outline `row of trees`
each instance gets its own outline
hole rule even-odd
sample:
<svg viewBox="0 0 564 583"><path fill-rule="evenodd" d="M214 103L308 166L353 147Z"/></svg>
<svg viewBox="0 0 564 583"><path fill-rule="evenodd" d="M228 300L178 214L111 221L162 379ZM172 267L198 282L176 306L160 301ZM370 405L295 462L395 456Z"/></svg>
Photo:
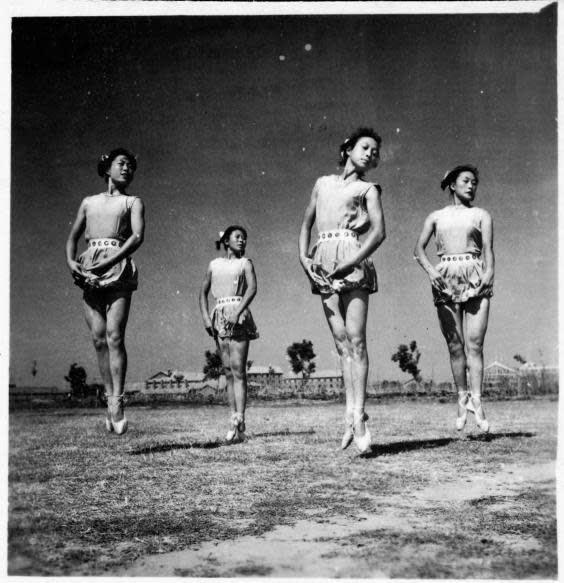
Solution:
<svg viewBox="0 0 564 583"><path fill-rule="evenodd" d="M295 342L286 348L286 352L289 363L292 370L295 374L301 374L303 378L309 378L316 370L316 364L314 360L317 356L314 351L312 341L304 339L300 342ZM396 352L391 357L392 361L397 362L400 370L409 374L419 383L421 380L421 372L418 365L421 354L414 340L408 345L400 344ZM206 379L217 379L223 372L221 357L218 350L214 351L206 350L203 371ZM252 365L252 361L248 361L247 366L249 369Z"/></svg>

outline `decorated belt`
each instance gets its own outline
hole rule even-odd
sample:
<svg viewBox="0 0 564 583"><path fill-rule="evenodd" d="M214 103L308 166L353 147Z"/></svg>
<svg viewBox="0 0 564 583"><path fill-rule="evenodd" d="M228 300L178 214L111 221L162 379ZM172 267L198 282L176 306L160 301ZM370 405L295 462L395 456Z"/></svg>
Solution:
<svg viewBox="0 0 564 583"><path fill-rule="evenodd" d="M471 259L479 259L481 254L471 253L466 253L464 254L457 254L445 255L441 256L441 262L454 261L467 261Z"/></svg>
<svg viewBox="0 0 564 583"><path fill-rule="evenodd" d="M242 296L227 296L225 297L221 297L216 299L216 306L228 304L232 304L239 303L242 301Z"/></svg>
<svg viewBox="0 0 564 583"><path fill-rule="evenodd" d="M324 231L319 232L318 236L318 240L329 240L336 239L353 238L358 239L358 235L355 231L347 229L338 229L334 230Z"/></svg>
<svg viewBox="0 0 564 583"><path fill-rule="evenodd" d="M88 242L88 247L121 247L123 242L118 239L112 238L100 238L96 239L90 239Z"/></svg>

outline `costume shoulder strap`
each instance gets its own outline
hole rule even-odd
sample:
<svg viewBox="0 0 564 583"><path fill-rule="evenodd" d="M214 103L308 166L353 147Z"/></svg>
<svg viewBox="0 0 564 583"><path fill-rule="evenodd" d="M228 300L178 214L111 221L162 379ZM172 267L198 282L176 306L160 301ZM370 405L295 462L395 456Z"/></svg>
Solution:
<svg viewBox="0 0 564 583"><path fill-rule="evenodd" d="M368 184L367 188L363 191L360 197L360 201L361 205L365 207L366 206L366 202L365 197L369 190L374 186L380 195L382 194L382 189L380 185L376 183L368 183Z"/></svg>
<svg viewBox="0 0 564 583"><path fill-rule="evenodd" d="M126 204L126 208L130 211L136 199L140 198L139 197L135 195L128 195L127 197Z"/></svg>

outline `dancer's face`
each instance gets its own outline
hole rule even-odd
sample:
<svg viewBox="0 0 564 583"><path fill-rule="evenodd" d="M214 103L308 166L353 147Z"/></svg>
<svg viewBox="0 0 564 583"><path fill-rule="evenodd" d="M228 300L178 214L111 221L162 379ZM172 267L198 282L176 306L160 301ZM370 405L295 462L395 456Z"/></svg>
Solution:
<svg viewBox="0 0 564 583"><path fill-rule="evenodd" d="M477 190L478 182L472 171L463 171L458 175L456 179L451 185L451 190L456 197L463 202L471 202L474 200Z"/></svg>
<svg viewBox="0 0 564 583"><path fill-rule="evenodd" d="M347 150L350 159L356 168L366 171L377 166L379 159L379 150L378 143L373 138L365 136L358 139L353 148Z"/></svg>
<svg viewBox="0 0 564 583"><path fill-rule="evenodd" d="M127 186L133 180L134 172L131 160L126 155L118 155L112 162L108 171L109 176L115 184Z"/></svg>
<svg viewBox="0 0 564 583"><path fill-rule="evenodd" d="M246 245L246 238L243 232L239 230L235 230L229 235L228 244L228 248L234 253L238 255L243 255L245 251Z"/></svg>

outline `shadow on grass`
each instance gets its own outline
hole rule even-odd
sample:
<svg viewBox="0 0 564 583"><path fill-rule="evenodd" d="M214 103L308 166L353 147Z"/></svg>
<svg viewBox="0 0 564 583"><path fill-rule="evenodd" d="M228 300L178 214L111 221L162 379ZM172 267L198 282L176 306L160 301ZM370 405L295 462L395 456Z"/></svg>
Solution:
<svg viewBox="0 0 564 583"><path fill-rule="evenodd" d="M173 443L157 444L136 449L129 452L129 455L138 455L167 452L173 450L198 449L213 449L224 446L232 446L238 444L227 444L224 440L216 441L184 443ZM314 429L303 431L297 431L293 432L288 430L273 432L254 433L250 436L247 436L247 440L259 437L281 436L288 435L306 435L315 434Z"/></svg>
<svg viewBox="0 0 564 583"><path fill-rule="evenodd" d="M157 444L141 448L135 449L129 452L129 455L141 455L146 454L167 452L173 450L196 449L214 449L219 447L229 445L224 441L211 441L207 442L176 443Z"/></svg>
<svg viewBox="0 0 564 583"><path fill-rule="evenodd" d="M463 440L488 442L502 438L512 438L533 437L535 434L531 432L502 432L498 433L493 433L474 435L468 435L463 438L458 437L405 441L396 442L385 444L373 444L371 451L360 456L364 458L373 458L385 455L392 455L400 453L423 449L430 449L447 446L451 443Z"/></svg>
<svg viewBox="0 0 564 583"><path fill-rule="evenodd" d="M265 437L282 436L305 435L310 435L315 434L315 431L312 429L301 431L291 431L286 429L284 430L273 432L253 433L252 437Z"/></svg>

